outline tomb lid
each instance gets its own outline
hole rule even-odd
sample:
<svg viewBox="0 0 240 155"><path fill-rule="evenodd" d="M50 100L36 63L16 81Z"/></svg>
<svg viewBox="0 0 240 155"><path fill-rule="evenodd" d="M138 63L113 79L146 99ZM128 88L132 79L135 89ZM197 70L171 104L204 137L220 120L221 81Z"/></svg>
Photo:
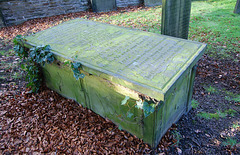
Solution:
<svg viewBox="0 0 240 155"><path fill-rule="evenodd" d="M85 66L127 81L134 85L141 86L143 90L136 90L143 94L151 96L152 93L148 93L143 89L145 88L156 91L162 94L166 93L167 91L185 70L199 59L207 45L201 43L147 32L96 22L82 19L73 19L75 20L68 21L59 25L37 33L33 35L26 37L28 44L33 46L44 45L50 45L54 54L58 55L64 58L73 60L79 62Z"/></svg>

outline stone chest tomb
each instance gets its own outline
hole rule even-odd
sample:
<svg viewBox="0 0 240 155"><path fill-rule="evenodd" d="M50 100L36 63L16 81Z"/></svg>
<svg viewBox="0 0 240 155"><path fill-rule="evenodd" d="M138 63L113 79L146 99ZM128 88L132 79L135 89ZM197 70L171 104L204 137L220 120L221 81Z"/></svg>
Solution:
<svg viewBox="0 0 240 155"><path fill-rule="evenodd" d="M188 112L191 108L191 100L193 84L195 73L195 64L203 53L207 45L200 43L136 30L80 19L75 19L27 37L26 46L50 45L57 60L52 65L46 64L43 68L43 70L47 86L65 97L73 99L84 106L92 110L103 117L108 118L123 129L140 138L153 147L156 147L162 137L171 125L179 119L181 115ZM63 64L67 60L81 63L81 71L86 77L76 80L70 67Z"/></svg>

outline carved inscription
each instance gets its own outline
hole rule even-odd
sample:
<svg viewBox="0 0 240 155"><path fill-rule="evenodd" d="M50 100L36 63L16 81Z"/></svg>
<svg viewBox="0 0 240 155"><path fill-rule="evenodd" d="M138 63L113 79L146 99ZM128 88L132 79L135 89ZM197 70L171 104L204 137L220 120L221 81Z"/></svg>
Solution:
<svg viewBox="0 0 240 155"><path fill-rule="evenodd" d="M48 44L57 52L69 58L73 58L79 61L97 68L101 68L111 73L119 75L136 82L142 83L154 87L161 88L179 72L183 66L201 46L201 44L197 43L165 36L158 35L114 26L78 19L79 20L74 20L50 29L44 32L35 35L35 37L31 38L31 42L37 43Z"/></svg>

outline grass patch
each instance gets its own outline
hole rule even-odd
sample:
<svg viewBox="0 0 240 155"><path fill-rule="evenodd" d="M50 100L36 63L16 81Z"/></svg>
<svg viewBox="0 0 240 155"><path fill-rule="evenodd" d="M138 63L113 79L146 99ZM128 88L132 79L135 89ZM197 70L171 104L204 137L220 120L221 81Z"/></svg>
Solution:
<svg viewBox="0 0 240 155"><path fill-rule="evenodd" d="M5 55L5 52L7 51L1 50L0 53L0 55Z"/></svg>
<svg viewBox="0 0 240 155"><path fill-rule="evenodd" d="M235 114L236 113L238 112L232 109L227 109L229 110L224 111L224 113L229 115L233 117Z"/></svg>
<svg viewBox="0 0 240 155"><path fill-rule="evenodd" d="M222 91L226 94L225 99L228 101L240 102L240 95L239 94L235 94L229 91L224 90Z"/></svg>
<svg viewBox="0 0 240 155"><path fill-rule="evenodd" d="M238 112L232 109L227 109L229 110L224 110L226 111L222 112L219 110L216 111L216 113L212 113L202 112L198 113L197 116L205 119L212 119L214 118L218 120L220 118L224 118L228 115L232 116L232 117Z"/></svg>
<svg viewBox="0 0 240 155"><path fill-rule="evenodd" d="M233 97L225 96L225 99L229 101L240 102L240 95L236 96L238 97Z"/></svg>
<svg viewBox="0 0 240 155"><path fill-rule="evenodd" d="M204 89L209 93L217 93L219 91L217 89L211 86L207 87Z"/></svg>
<svg viewBox="0 0 240 155"><path fill-rule="evenodd" d="M235 129L236 129L240 127L240 124L236 123L235 123L231 126Z"/></svg>
<svg viewBox="0 0 240 155"><path fill-rule="evenodd" d="M197 116L205 119L213 119L213 118L218 119L221 117L219 116L223 117L225 115L219 115L219 113L209 113L205 112L201 112L197 114Z"/></svg>
<svg viewBox="0 0 240 155"><path fill-rule="evenodd" d="M223 146L228 146L232 149L233 148L238 144L240 143L237 143L237 140L231 137L228 137L225 142L224 140L222 143Z"/></svg>
<svg viewBox="0 0 240 155"><path fill-rule="evenodd" d="M233 58L230 53L239 51L239 46L240 26L239 28L240 22L240 15L232 13L236 3L236 0L212 0L210 1L197 1L192 3L192 11L190 23L189 35L190 39L202 42L208 43L208 47L212 50L209 50L211 56L217 56L223 58L229 58L229 57Z"/></svg>
<svg viewBox="0 0 240 155"><path fill-rule="evenodd" d="M15 72L11 77L15 79L18 79L22 77L20 73Z"/></svg>
<svg viewBox="0 0 240 155"><path fill-rule="evenodd" d="M103 15L100 17L95 17L89 18L92 20L115 25L121 26L138 29L155 33L161 33L161 13L162 11L161 6L156 6L158 7L153 7L145 9L139 9L133 12L125 12L110 16L108 15Z"/></svg>
<svg viewBox="0 0 240 155"><path fill-rule="evenodd" d="M173 135L174 141L173 139L174 143L172 146L174 146L178 147L180 143L181 138L182 140L182 135L177 131L175 129L172 133Z"/></svg>
<svg viewBox="0 0 240 155"><path fill-rule="evenodd" d="M235 95L237 96L225 96L225 99L229 101L240 102L240 95Z"/></svg>
<svg viewBox="0 0 240 155"><path fill-rule="evenodd" d="M11 49L7 51L3 50L0 51L0 55L8 57L11 55L12 55L12 50Z"/></svg>
<svg viewBox="0 0 240 155"><path fill-rule="evenodd" d="M198 101L197 101L193 99L191 102L191 105L193 109L196 109L197 108L199 104Z"/></svg>

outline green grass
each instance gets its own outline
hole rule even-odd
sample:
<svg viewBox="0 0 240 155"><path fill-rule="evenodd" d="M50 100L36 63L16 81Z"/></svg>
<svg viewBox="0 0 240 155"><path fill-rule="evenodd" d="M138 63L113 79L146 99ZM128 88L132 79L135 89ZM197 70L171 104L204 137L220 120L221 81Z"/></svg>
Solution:
<svg viewBox="0 0 240 155"><path fill-rule="evenodd" d="M126 12L117 14L112 16L104 15L100 17L95 17L91 18L91 20L98 21L115 25L117 25L132 28L134 28L146 31L157 33L161 33L161 10L162 12L161 6L157 6L159 7L155 7L146 9L140 9L136 11L132 12Z"/></svg>
<svg viewBox="0 0 240 155"><path fill-rule="evenodd" d="M236 123L235 123L231 126L235 129L240 128L240 124Z"/></svg>
<svg viewBox="0 0 240 155"><path fill-rule="evenodd" d="M217 93L219 91L217 89L211 86L207 87L204 89L209 93Z"/></svg>
<svg viewBox="0 0 240 155"><path fill-rule="evenodd" d="M193 99L191 102L191 105L193 109L196 109L197 108L199 104L198 101L197 101Z"/></svg>
<svg viewBox="0 0 240 155"><path fill-rule="evenodd" d="M226 95L225 98L225 99L229 101L240 102L240 95L239 94L235 94L231 92L227 91L224 91Z"/></svg>
<svg viewBox="0 0 240 155"><path fill-rule="evenodd" d="M177 146L178 147L180 143L180 141L182 138L182 136L178 131L174 130L173 132L172 130L173 138L175 139L175 143L171 146Z"/></svg>
<svg viewBox="0 0 240 155"><path fill-rule="evenodd" d="M23 76L19 73L15 72L11 77L15 79L18 79L22 77Z"/></svg>
<svg viewBox="0 0 240 155"><path fill-rule="evenodd" d="M222 143L223 146L230 146L231 149L237 145L238 144L236 139L232 138L233 137L228 137L225 142L224 140Z"/></svg>
<svg viewBox="0 0 240 155"><path fill-rule="evenodd" d="M224 111L224 113L229 115L233 117L235 114L236 113L238 112L232 109L227 109L229 110Z"/></svg>
<svg viewBox="0 0 240 155"><path fill-rule="evenodd" d="M189 33L189 39L192 40L208 43L208 48L207 52L210 56L222 58L229 58L237 61L237 58L231 54L240 51L239 41L240 43L240 15L233 13L234 8L237 0L209 0L207 1L193 1L191 15ZM133 12L125 12L117 14L111 16L107 15L103 15L100 17L95 17L89 19L102 22L127 27L134 28L146 31L157 33L161 33L161 14L162 10L161 5L157 7L150 8L144 9L140 9Z"/></svg>
<svg viewBox="0 0 240 155"><path fill-rule="evenodd" d="M229 91L227 91L223 89L224 90L219 90L216 88L212 86L207 87L206 85L204 88L208 93L213 94L215 93L216 94L221 92L222 93L226 94L225 99L225 100L230 101L236 102L240 102L240 94L235 94Z"/></svg>
<svg viewBox="0 0 240 155"><path fill-rule="evenodd" d="M5 52L7 51L1 50L0 53L0 55L5 55Z"/></svg>
<svg viewBox="0 0 240 155"><path fill-rule="evenodd" d="M224 118L228 115L232 116L232 117L238 112L232 109L227 109L229 110L224 110L226 111L222 112L219 110L218 110L214 113L202 112L198 113L197 116L205 119L212 119L214 118L218 120L220 118Z"/></svg>
<svg viewBox="0 0 240 155"><path fill-rule="evenodd" d="M217 113L218 112L214 113L201 112L197 114L197 116L205 119L213 119L214 118L218 120L220 117L222 118L226 116L227 115L223 115L225 114L220 112L219 114L219 112Z"/></svg>
<svg viewBox="0 0 240 155"><path fill-rule="evenodd" d="M212 55L218 55L224 58L231 57L228 53L231 52L236 52L240 49L239 45L240 27L240 15L233 13L234 8L237 0L211 0L209 1L198 1L192 3L192 13L189 32L191 39L196 41L205 42L209 44L210 51Z"/></svg>
<svg viewBox="0 0 240 155"><path fill-rule="evenodd" d="M11 55L12 55L12 50L11 49L8 51L2 50L0 51L0 55L8 57Z"/></svg>

